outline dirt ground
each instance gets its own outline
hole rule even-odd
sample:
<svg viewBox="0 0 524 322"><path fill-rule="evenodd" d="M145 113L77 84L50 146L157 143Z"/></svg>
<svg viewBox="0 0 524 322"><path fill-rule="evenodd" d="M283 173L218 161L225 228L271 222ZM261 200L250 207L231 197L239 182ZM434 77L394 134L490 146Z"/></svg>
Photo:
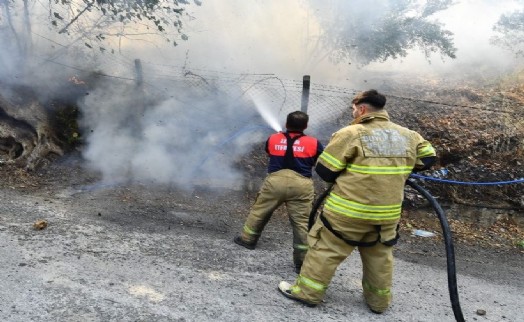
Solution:
<svg viewBox="0 0 524 322"><path fill-rule="evenodd" d="M3 239L0 252L5 260L2 268L6 274L0 294L0 315L3 321L44 321L48 320L79 321L193 321L270 320L293 321L309 316L311 321L339 320L396 321L440 321L453 320L449 306L445 279L434 283L440 284L429 290L419 283L420 291L403 291L400 285L400 298L412 299L415 304L428 291L438 298L434 313L427 302L405 309L400 302L384 316L368 315L366 308L351 309L353 302L337 305L338 296L346 297L359 290L346 290L337 282L330 289L329 303L313 311L279 298L276 290L267 297L256 285L267 285L264 279L275 274L293 279L289 248L291 236L288 221L282 210L276 212L266 229L256 253L240 249L230 241L240 229L256 191L213 189L202 187L186 190L149 183L113 186L101 185L97 174L86 169L78 156L70 156L56 161L47 167L31 173L0 164L2 203L0 218L0 233ZM520 214L502 215L498 212L488 226L451 217L458 274L462 276L461 286L474 288L493 283L503 288L514 287L521 290L524 285L522 270L524 250L516 244L524 239L523 231L512 218ZM418 274L424 275L425 270L436 270L445 276L446 257L438 220L431 210L420 203L416 207L407 205L401 227L401 238L395 252L401 270L410 263L416 265ZM478 292L479 299L469 293L463 298L466 320L493 321L517 321L524 316L524 310L518 296L503 302L495 296ZM436 233L435 237L426 238L412 235L413 229L423 229ZM32 225L39 220L47 220L47 226L40 231ZM342 279L350 268L344 266L335 278ZM178 283L175 290L168 291L165 284ZM148 283L129 284L129 279L144 280ZM206 299L210 292L217 292L213 301ZM421 282L431 279L429 275L420 277ZM52 262L65 256L60 265ZM68 298L71 291L81 295ZM134 295L135 302L122 293ZM400 277L411 273L396 272ZM398 284L410 284L403 279Z"/></svg>

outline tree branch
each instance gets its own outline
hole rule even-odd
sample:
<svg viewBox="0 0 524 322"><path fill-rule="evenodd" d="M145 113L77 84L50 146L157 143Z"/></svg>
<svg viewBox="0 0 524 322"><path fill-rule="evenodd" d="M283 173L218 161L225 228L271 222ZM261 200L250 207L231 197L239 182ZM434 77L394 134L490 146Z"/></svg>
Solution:
<svg viewBox="0 0 524 322"><path fill-rule="evenodd" d="M96 0L94 0L86 6L82 11L78 13L78 15L73 18L66 26L59 31L59 34L61 34L67 31L67 30L82 14L86 11L93 6Z"/></svg>
<svg viewBox="0 0 524 322"><path fill-rule="evenodd" d="M17 33L12 21L12 17L8 2L4 0L0 3L5 7L5 13L6 19L13 35L16 41L17 47L21 52L23 50L22 46L21 41Z"/></svg>
<svg viewBox="0 0 524 322"><path fill-rule="evenodd" d="M24 6L24 20L26 35L25 43L25 47L26 53L32 52L32 29L29 11L29 5L28 0L23 0Z"/></svg>

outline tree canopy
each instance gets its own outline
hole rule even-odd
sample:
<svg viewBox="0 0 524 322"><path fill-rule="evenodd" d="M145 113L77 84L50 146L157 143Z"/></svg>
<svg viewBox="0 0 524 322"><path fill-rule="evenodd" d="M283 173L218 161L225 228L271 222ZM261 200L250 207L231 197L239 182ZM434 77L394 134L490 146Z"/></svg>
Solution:
<svg viewBox="0 0 524 322"><path fill-rule="evenodd" d="M187 40L188 36L182 32L184 16L188 16L184 7L191 3L187 0L52 0L45 2L30 0L24 0L22 4L14 0L0 0L0 8L4 8L0 24L9 25L12 36L21 44L30 37L32 24L48 22L60 34L65 34L82 40L88 48L97 48L104 51L113 44L119 46L122 39L138 39L145 40L152 35L163 37L167 41L176 46L180 39ZM23 29L14 22L17 12L24 12ZM201 5L201 0L192 0L194 4ZM37 19L46 21L37 21ZM45 19L42 15L46 15Z"/></svg>
<svg viewBox="0 0 524 322"><path fill-rule="evenodd" d="M422 50L427 58L434 52L450 58L455 58L456 49L453 42L453 33L444 29L438 21L431 19L434 14L447 8L452 4L452 0L428 0L423 2L411 0L392 0L388 1L372 0L360 0L341 2L310 0L313 6L323 10L318 10L320 24L324 31L319 38L319 43L330 49L330 58L336 62L355 62L362 65L406 56L409 50L416 48Z"/></svg>
<svg viewBox="0 0 524 322"><path fill-rule="evenodd" d="M109 37L125 37L134 39L153 34L160 34L165 36L166 40L176 46L178 39L187 40L188 36L182 32L183 22L181 17L186 15L184 7L190 3L186 0L63 0L54 0L54 3L50 9L53 13L52 24L59 29L59 33L70 33L72 29L87 36L92 35L89 39L91 41L95 40L102 43ZM192 0L197 5L202 5L200 0ZM90 43L86 42L86 46L90 47Z"/></svg>
<svg viewBox="0 0 524 322"><path fill-rule="evenodd" d="M512 51L518 56L524 56L524 9L507 14L503 14L493 28L498 34L492 38L492 42L495 44Z"/></svg>

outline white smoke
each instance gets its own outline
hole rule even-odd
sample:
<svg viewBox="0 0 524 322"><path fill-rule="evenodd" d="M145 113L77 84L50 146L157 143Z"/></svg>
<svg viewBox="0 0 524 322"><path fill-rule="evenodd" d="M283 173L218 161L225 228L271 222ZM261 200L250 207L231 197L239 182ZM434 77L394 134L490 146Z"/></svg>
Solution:
<svg viewBox="0 0 524 322"><path fill-rule="evenodd" d="M469 79L479 77L479 73L486 73L490 76L506 73L520 63L511 52L492 45L489 40L494 35L493 27L501 14L524 8L521 0L482 1L462 0L453 1L449 8L428 17L428 21L439 23L443 29L452 32L457 54L457 59L441 57L440 53L430 53L429 58L418 48L409 51L406 57L379 62L374 62L366 66L345 62L334 64L329 60L334 49L322 42L344 25L354 24L355 28L376 28L383 16L393 13L399 3L412 3L414 9L420 10L427 1L408 1L396 0L384 1L306 0L261 2L238 0L229 0L226 5L222 2L206 2L194 12L195 20L191 22L190 42L181 44L182 51L177 56L179 61L184 60L186 53L190 57L188 66L240 73L273 73L287 79L299 79L303 75L311 75L312 82L359 88L379 87L392 74L398 75L423 74L433 77L450 76ZM333 20L335 14L341 21L332 31L321 22ZM377 83L370 82L369 74L379 75ZM173 61L173 57L164 51L163 56ZM356 45L340 43L340 47ZM209 59L209 52L213 52L213 59ZM230 10L224 10L225 5Z"/></svg>
<svg viewBox="0 0 524 322"><path fill-rule="evenodd" d="M121 37L114 54L86 47L77 27L67 36L49 27L49 14L40 4L32 7L32 54L29 61L22 62L4 11L0 12L0 80L5 83L24 82L33 86L44 96L52 86L56 91L65 88L63 81L76 74L95 70L113 78L106 78L82 100L82 135L88 141L84 154L92 167L102 173L106 182L137 181L150 181L188 186L205 182L218 182L222 185L237 186L241 175L236 164L240 156L250 150L254 143L261 143L269 133L256 109L245 82L223 89L210 78L193 86L181 85L175 81L188 72L216 73L217 78L243 78L242 74L272 74L283 79L300 81L303 75L311 75L312 83L337 85L360 89L379 87L392 75L407 75L411 73L438 74L446 73L461 77L472 71L487 70L506 71L516 64L510 53L489 44L493 25L502 13L522 8L522 1L511 0L489 1L462 0L434 17L454 34L458 57L454 60L431 56L431 64L416 50L401 59L361 66L332 63L328 58L331 50L320 39L329 36L321 21L335 11L340 16L362 14L361 20L378 19L386 12L378 12L366 1L329 0L249 1L243 0L203 1L201 6L187 8L193 20L184 22L183 31L190 38L177 47L158 41L161 37L135 37L134 41ZM281 109L281 92L278 97L263 101L271 126L276 129L283 124L286 112ZM133 61L140 57L146 70L144 92L136 88ZM385 10L398 1L372 1ZM376 81L368 79L370 74L379 75ZM322 117L311 115L311 124ZM14 27L22 26L20 21L14 21ZM268 89L272 94L279 90ZM11 12L21 12L18 7Z"/></svg>
<svg viewBox="0 0 524 322"><path fill-rule="evenodd" d="M250 101L239 95L232 95L216 90L205 93L192 91L188 88L171 88L170 91L176 92L176 98L168 98L153 102L143 102L144 95L128 84L121 86L114 86L114 81L108 88L107 84L90 93L82 104L84 132L88 133L88 146L84 153L85 157L94 168L101 171L105 181L109 183L127 181L154 182L190 188L196 184L202 184L224 187L238 187L242 182L242 174L235 164L243 154L249 152L249 148L268 134L268 129L262 126L249 128L248 125L263 124Z"/></svg>

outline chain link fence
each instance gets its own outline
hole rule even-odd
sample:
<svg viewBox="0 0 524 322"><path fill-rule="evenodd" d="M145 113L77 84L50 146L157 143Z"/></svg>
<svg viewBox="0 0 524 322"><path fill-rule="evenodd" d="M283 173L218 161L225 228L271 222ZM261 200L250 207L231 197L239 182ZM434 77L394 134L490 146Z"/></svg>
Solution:
<svg viewBox="0 0 524 322"><path fill-rule="evenodd" d="M464 183L476 183L475 185L445 183L426 180L425 185L437 196L447 201L469 205L521 211L524 207L524 184L516 182L524 177L524 87L517 84L500 87L495 84L483 87L432 85L415 87L408 84L399 84L385 88L376 88L384 93L388 100L386 108L393 121L419 132L433 144L440 160L434 169L421 174ZM282 126L288 113L302 108L303 94L303 79L286 80L271 74L239 74L221 73L203 70L189 70L145 63L144 68L144 87L147 94L160 99L169 97L185 103L187 109L209 108L200 106L195 97L227 97L217 101L216 105L205 113L223 114L225 118L238 115L238 123L231 125L231 120L223 120L230 127L228 143L235 139L235 132L263 132L269 135L271 123L263 115L268 114ZM332 133L351 122L351 99L358 92L369 88L353 89L318 84L312 79L308 100L307 112L310 116L308 134L318 137L326 145ZM484 186L478 183L513 182L517 183ZM264 151L258 145L252 153ZM226 110L232 106L236 109L234 114ZM216 145L225 144L225 140L218 140ZM257 159L265 160L265 155Z"/></svg>

